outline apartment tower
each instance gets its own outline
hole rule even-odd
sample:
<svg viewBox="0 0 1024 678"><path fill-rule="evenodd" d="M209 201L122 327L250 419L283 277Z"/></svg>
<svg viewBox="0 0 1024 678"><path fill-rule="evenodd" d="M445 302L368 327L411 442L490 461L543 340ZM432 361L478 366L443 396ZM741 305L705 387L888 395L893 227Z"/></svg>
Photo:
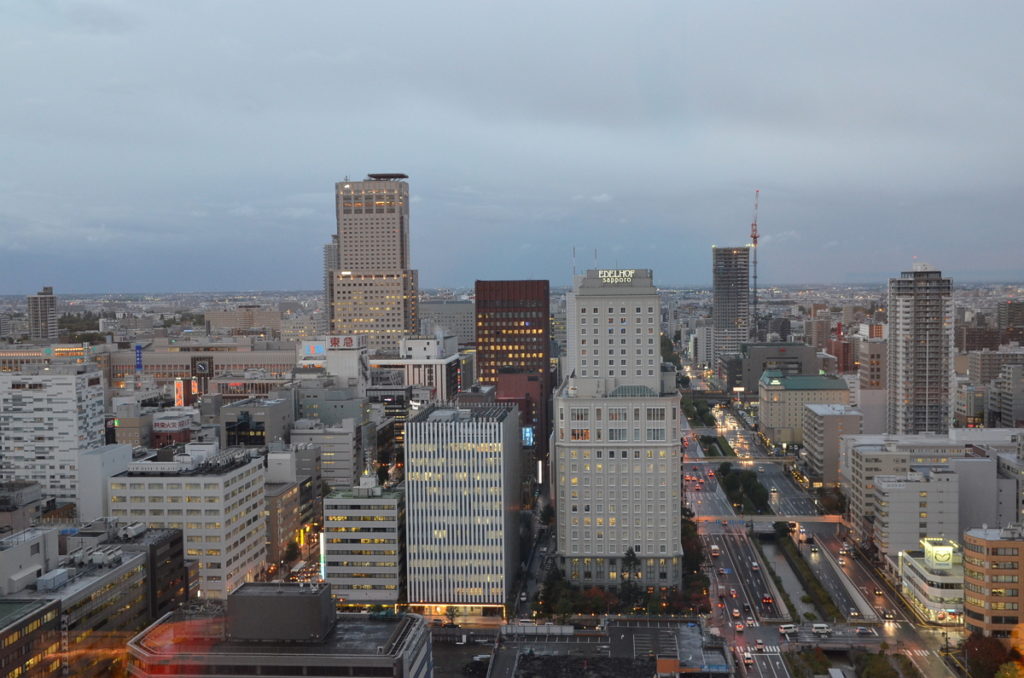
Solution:
<svg viewBox="0 0 1024 678"><path fill-rule="evenodd" d="M713 306L712 311L713 333L712 366L717 369L718 358L723 354L740 352L740 345L749 340L749 309L750 291L749 268L750 248L745 247L712 247L713 263Z"/></svg>
<svg viewBox="0 0 1024 678"><path fill-rule="evenodd" d="M41 292L26 297L29 329L29 340L34 341L52 342L58 340L58 330L56 310L56 297L53 293L53 288L48 286L43 288Z"/></svg>
<svg viewBox="0 0 1024 678"><path fill-rule="evenodd" d="M409 237L409 191L406 174L370 174L365 181L344 181L336 184L337 236L325 250L325 265L338 262L327 283L329 333L343 335L366 335L370 351L379 354L398 354L400 337L417 331L417 272L410 268Z"/></svg>
<svg viewBox="0 0 1024 678"><path fill-rule="evenodd" d="M902 272L899 278L890 279L888 315L889 319L888 372L888 433L898 435L932 432L945 434L949 429L952 414L954 354L952 280L941 276L941 271L922 263L916 263L911 271Z"/></svg>

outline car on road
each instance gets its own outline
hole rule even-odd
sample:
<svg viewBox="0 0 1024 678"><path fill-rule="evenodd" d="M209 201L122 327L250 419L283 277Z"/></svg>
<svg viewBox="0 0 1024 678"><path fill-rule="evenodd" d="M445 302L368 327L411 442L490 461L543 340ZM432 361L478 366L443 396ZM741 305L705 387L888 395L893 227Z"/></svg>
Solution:
<svg viewBox="0 0 1024 678"><path fill-rule="evenodd" d="M520 601L522 602L526 602L527 600L527 594L526 592L522 592L520 596Z"/></svg>
<svg viewBox="0 0 1024 678"><path fill-rule="evenodd" d="M811 553L818 553L819 551L819 547L815 545L811 545L810 550Z"/></svg>
<svg viewBox="0 0 1024 678"><path fill-rule="evenodd" d="M741 616L740 612L738 608L733 608L731 613L733 618L738 620Z"/></svg>
<svg viewBox="0 0 1024 678"><path fill-rule="evenodd" d="M752 627L754 626L755 622L753 618L754 617L749 616L747 617L746 618L746 622L747 626Z"/></svg>
<svg viewBox="0 0 1024 678"><path fill-rule="evenodd" d="M757 639L755 642L755 646L757 650L758 651L762 651L762 653L765 649L765 642L761 639Z"/></svg>
<svg viewBox="0 0 1024 678"><path fill-rule="evenodd" d="M736 622L735 625L735 630L738 632L743 632L745 628L744 624L741 622Z"/></svg>
<svg viewBox="0 0 1024 678"><path fill-rule="evenodd" d="M723 576L726 574L725 569L726 568L718 568L717 573L719 574L717 575Z"/></svg>
<svg viewBox="0 0 1024 678"><path fill-rule="evenodd" d="M774 600L772 595L768 593L763 593L761 597L761 602L766 605L770 605L774 603Z"/></svg>
<svg viewBox="0 0 1024 678"><path fill-rule="evenodd" d="M759 466L757 470L759 471L757 472L763 472L765 471L765 467L763 466Z"/></svg>
<svg viewBox="0 0 1024 678"><path fill-rule="evenodd" d="M778 493L778 489L776 487L772 487L770 490L770 493L776 494Z"/></svg>
<svg viewBox="0 0 1024 678"><path fill-rule="evenodd" d="M873 635L873 632L868 627L860 626L855 629L856 635L862 636Z"/></svg>
<svg viewBox="0 0 1024 678"><path fill-rule="evenodd" d="M884 595L884 594L883 590L879 587L876 586L873 591L875 596L880 596Z"/></svg>
<svg viewBox="0 0 1024 678"><path fill-rule="evenodd" d="M752 665L754 662L752 655L748 652L743 654L743 661L745 665Z"/></svg>
<svg viewBox="0 0 1024 678"><path fill-rule="evenodd" d="M798 627L794 624L783 624L778 627L779 632L784 635L798 632Z"/></svg>
<svg viewBox="0 0 1024 678"><path fill-rule="evenodd" d="M847 563L846 558L842 556L838 557L837 561L840 566L845 566Z"/></svg>
<svg viewBox="0 0 1024 678"><path fill-rule="evenodd" d="M735 598L737 597L737 592L735 588L730 588L729 592L730 596L730 597Z"/></svg>
<svg viewBox="0 0 1024 678"><path fill-rule="evenodd" d="M891 610L885 610L883 613L883 618L887 620L891 620L895 619L895 613Z"/></svg>
<svg viewBox="0 0 1024 678"><path fill-rule="evenodd" d="M848 618L860 618L863 616L862 615L859 610L851 608L849 611Z"/></svg>

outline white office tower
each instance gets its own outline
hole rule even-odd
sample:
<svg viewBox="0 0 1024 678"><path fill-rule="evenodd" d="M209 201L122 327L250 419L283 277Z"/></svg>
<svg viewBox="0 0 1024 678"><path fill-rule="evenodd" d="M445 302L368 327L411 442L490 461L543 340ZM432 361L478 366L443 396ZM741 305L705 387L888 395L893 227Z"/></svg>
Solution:
<svg viewBox="0 0 1024 678"><path fill-rule="evenodd" d="M109 478L109 515L124 521L142 522L152 528L177 528L183 531L187 559L199 560L200 590L202 597L225 599L230 592L246 581L253 581L265 565L267 533L265 516L265 472L263 459L243 448L220 451L216 443L190 443L170 461L143 461L130 463L127 472Z"/></svg>
<svg viewBox="0 0 1024 678"><path fill-rule="evenodd" d="M521 435L518 409L493 405L462 409L431 405L406 422L406 498L408 602L414 608L436 616L447 606L457 606L463 615L501 616L519 571L519 506L521 455Z"/></svg>
<svg viewBox="0 0 1024 678"><path fill-rule="evenodd" d="M712 363L713 369L717 369L718 358L723 354L740 352L740 345L749 340L749 311L750 291L749 268L750 248L745 247L713 247L713 292L712 311L713 333L712 348L713 352Z"/></svg>
<svg viewBox="0 0 1024 678"><path fill-rule="evenodd" d="M366 335L371 352L382 354L397 354L400 337L418 331L417 303L418 299L417 272L410 268L409 232L409 187L404 174L370 174L365 181L344 181L336 184L337 237L335 242L337 267L328 280L328 301L329 333L343 335ZM330 246L325 252L325 262L329 263L333 254Z"/></svg>
<svg viewBox="0 0 1024 678"><path fill-rule="evenodd" d="M383 489L371 473L363 473L357 486L347 489L333 491L324 498L324 530L322 551L324 555L324 579L331 584L333 594L343 605L398 604L404 572L405 503L403 489Z"/></svg>
<svg viewBox="0 0 1024 678"><path fill-rule="evenodd" d="M94 363L77 364L28 365L18 372L0 372L0 477L4 480L29 480L39 482L45 494L62 500L75 501L77 496L77 476L79 455L84 451L104 445L104 387L100 370Z"/></svg>
<svg viewBox="0 0 1024 678"><path fill-rule="evenodd" d="M889 326L888 367L888 433L898 435L932 432L943 434L949 430L953 409L954 350L952 280L942 277L939 270L918 262L911 271L903 272L899 278L890 279L888 315Z"/></svg>
<svg viewBox="0 0 1024 678"><path fill-rule="evenodd" d="M557 516L557 548L561 566L568 580L578 586L616 586L621 582L622 557L631 548L642 561L641 586L659 588L677 587L681 579L679 398L672 372L663 381L660 368L659 299L650 270L591 270L576 279L574 290L567 299L569 375L556 392L552 479Z"/></svg>

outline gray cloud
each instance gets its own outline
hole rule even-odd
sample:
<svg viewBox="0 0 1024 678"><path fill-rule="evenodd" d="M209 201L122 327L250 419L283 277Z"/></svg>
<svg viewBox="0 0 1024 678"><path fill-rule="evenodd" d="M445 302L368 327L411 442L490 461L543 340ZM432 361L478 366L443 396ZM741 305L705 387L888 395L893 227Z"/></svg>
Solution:
<svg viewBox="0 0 1024 678"><path fill-rule="evenodd" d="M572 246L625 265L654 268L659 283L705 284L710 280L710 244L742 244L748 237L754 188L761 189L761 281L885 280L918 255L957 277L992 278L1019 270L1018 218L1024 129L1017 123L1024 97L1016 70L1023 52L1016 34L1024 9L1012 4L977 9L951 2L827 4L814 2L648 3L627 6L572 2L544 6L543 16L520 5L397 3L387 5L330 3L55 1L11 4L0 24L0 78L6 94L0 116L0 289L27 293L46 283L80 291L239 288L318 288L321 245L334 228L333 182L375 171L405 171L413 178L413 260L424 286L468 285L477 277L538 277L567 282Z"/></svg>

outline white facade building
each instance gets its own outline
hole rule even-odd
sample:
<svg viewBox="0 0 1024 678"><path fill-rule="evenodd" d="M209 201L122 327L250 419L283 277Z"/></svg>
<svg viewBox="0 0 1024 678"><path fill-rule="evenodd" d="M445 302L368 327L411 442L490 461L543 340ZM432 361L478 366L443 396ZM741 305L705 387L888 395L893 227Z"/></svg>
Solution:
<svg viewBox="0 0 1024 678"><path fill-rule="evenodd" d="M836 486L839 481L839 445L841 435L861 434L862 415L856 410L844 405L830 404L805 404L804 408L803 431L803 439L808 467L808 472L816 486Z"/></svg>
<svg viewBox="0 0 1024 678"><path fill-rule="evenodd" d="M875 504L876 518L873 534L874 543L879 554L890 557L894 566L897 554L915 547L924 537L946 537L958 539L960 534L959 515L959 475L948 466L915 466L905 474L875 476Z"/></svg>
<svg viewBox="0 0 1024 678"><path fill-rule="evenodd" d="M553 449L551 473L558 528L557 549L560 564L570 581L577 586L617 586L621 581L621 559L631 548L640 559L642 585L665 588L678 585L681 579L679 398L672 379L663 381L660 362L660 303L650 270L591 270L577 279L573 293L568 294L568 377L555 394Z"/></svg>
<svg viewBox="0 0 1024 678"><path fill-rule="evenodd" d="M200 591L204 597L223 599L239 585L254 578L265 565L267 532L264 517L265 495L265 473L262 459L243 449L218 451L216 443L190 443L172 462L145 461L130 463L128 471L109 479L110 515L122 520L142 522L152 528L177 528L183 531L187 559L199 559Z"/></svg>
<svg viewBox="0 0 1024 678"><path fill-rule="evenodd" d="M407 568L409 605L436 613L435 607L453 605L475 614L501 614L519 572L518 508L520 491L521 439L517 409L493 406L459 409L432 406L418 413L406 423Z"/></svg>
<svg viewBox="0 0 1024 678"><path fill-rule="evenodd" d="M928 464L946 464L972 454L974 446L983 445L995 452L1016 450L1019 437L1024 431L1017 429L950 429L948 435L922 434L898 436L878 435L859 435L843 436L840 440L840 482L848 501L848 509L852 536L857 540L866 543L871 541L875 511L875 480L878 475L904 475L913 465Z"/></svg>
<svg viewBox="0 0 1024 678"><path fill-rule="evenodd" d="M27 365L20 372L0 373L0 475L3 480L32 480L40 483L46 495L69 501L76 501L79 452L101 446L104 442L104 387L101 372L96 364L78 364Z"/></svg>
<svg viewBox="0 0 1024 678"><path fill-rule="evenodd" d="M959 543L954 540L938 538L922 538L920 542L921 549L903 551L899 555L899 568L901 592L921 616L930 622L942 625L957 626L963 624L964 580L963 553Z"/></svg>
<svg viewBox="0 0 1024 678"><path fill-rule="evenodd" d="M404 580L405 505L403 489L383 489L372 475L364 474L358 486L345 490L335 490L324 498L324 529L322 550L324 554L324 578L331 584L332 594L346 605L368 605L372 604L393 605L399 602Z"/></svg>
<svg viewBox="0 0 1024 678"><path fill-rule="evenodd" d="M78 521L82 523L89 523L105 516L109 505L109 480L112 476L125 472L132 461L132 446L125 444L112 444L84 451L79 455L78 468L78 491L76 502Z"/></svg>

